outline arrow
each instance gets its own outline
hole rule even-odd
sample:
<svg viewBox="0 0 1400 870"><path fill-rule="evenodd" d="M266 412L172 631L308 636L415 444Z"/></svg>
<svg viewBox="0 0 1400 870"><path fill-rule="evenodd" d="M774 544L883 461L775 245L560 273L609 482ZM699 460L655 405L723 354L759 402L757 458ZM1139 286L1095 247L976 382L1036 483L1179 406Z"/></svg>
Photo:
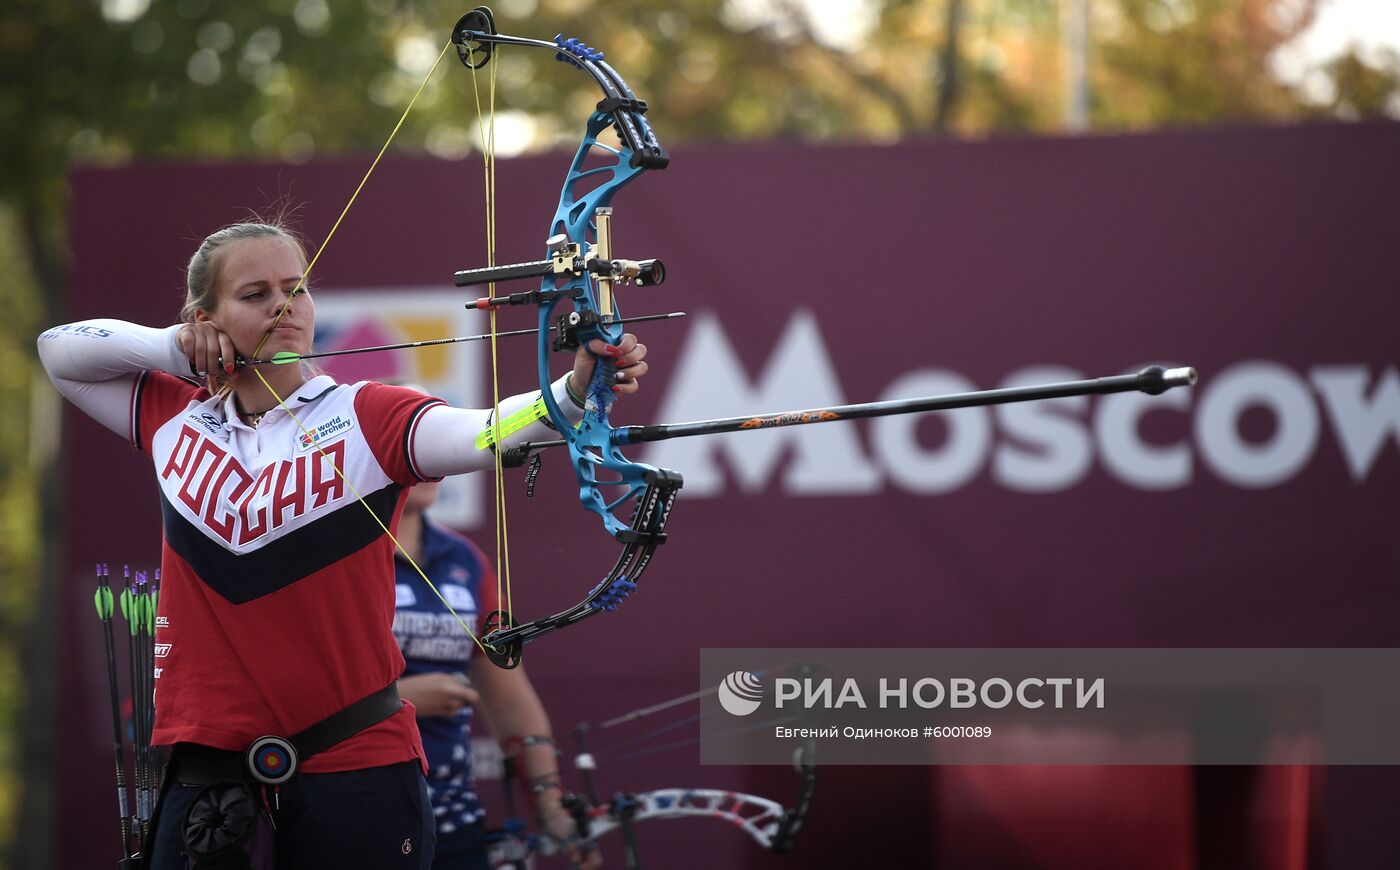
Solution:
<svg viewBox="0 0 1400 870"><path fill-rule="evenodd" d="M131 825L131 814L128 808L128 791L125 779L125 759L120 698L112 621L114 609L114 600L110 582L110 573L107 563L101 563L96 566L98 585L94 598L98 617L102 621L107 664L107 670L113 727L113 743L121 834L123 849L126 860L130 860L134 852Z"/></svg>
<svg viewBox="0 0 1400 870"><path fill-rule="evenodd" d="M760 431L773 428L875 417L1042 400L1070 396L1118 393L1136 391L1155 396L1171 388L1194 385L1197 379L1195 368L1150 366L1132 374L1022 387L1005 388L929 397L901 399L681 423L621 427L612 434L616 444L633 444L685 437L742 431ZM561 439L541 442L525 442L505 452L506 465L521 464L533 451L565 445Z"/></svg>
<svg viewBox="0 0 1400 870"><path fill-rule="evenodd" d="M258 365L283 365L304 360L343 355L417 348L490 339L492 334L484 334L369 347L345 349L305 354L298 354L289 351L279 352L268 359L252 359L236 358L235 365L239 367ZM687 315L684 311L660 314L646 315L619 319L615 323L631 323L679 318ZM538 327L495 333L497 338L536 334ZM550 332L556 331L557 327L550 327Z"/></svg>

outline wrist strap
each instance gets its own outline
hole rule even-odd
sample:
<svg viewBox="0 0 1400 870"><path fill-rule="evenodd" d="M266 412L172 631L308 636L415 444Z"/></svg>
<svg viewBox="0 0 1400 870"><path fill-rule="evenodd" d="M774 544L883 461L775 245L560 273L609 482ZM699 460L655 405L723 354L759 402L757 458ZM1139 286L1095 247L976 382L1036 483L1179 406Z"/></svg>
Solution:
<svg viewBox="0 0 1400 870"><path fill-rule="evenodd" d="M565 386L566 392L571 401L580 409L585 409L586 405L585 400L576 394L572 385L572 378L571 374L565 380Z"/></svg>
<svg viewBox="0 0 1400 870"><path fill-rule="evenodd" d="M526 735L506 739L502 746L504 752L508 755L514 755L524 748L537 745L554 745L555 741L551 736L545 735Z"/></svg>

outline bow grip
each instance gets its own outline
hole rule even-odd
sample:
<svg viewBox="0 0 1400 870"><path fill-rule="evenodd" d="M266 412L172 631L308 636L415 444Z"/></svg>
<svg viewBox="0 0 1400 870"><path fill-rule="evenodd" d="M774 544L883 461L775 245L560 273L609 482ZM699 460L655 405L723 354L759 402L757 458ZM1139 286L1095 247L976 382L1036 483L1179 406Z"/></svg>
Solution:
<svg viewBox="0 0 1400 870"><path fill-rule="evenodd" d="M613 388L617 383L617 367L614 358L605 354L593 354L596 362L592 378L590 382L588 399L598 408L605 412L610 408L616 397Z"/></svg>

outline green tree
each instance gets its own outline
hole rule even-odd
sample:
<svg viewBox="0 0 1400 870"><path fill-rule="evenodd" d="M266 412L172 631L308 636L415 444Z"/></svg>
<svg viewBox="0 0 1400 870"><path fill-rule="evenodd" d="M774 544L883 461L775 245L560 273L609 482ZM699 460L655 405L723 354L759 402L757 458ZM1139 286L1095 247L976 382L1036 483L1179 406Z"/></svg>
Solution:
<svg viewBox="0 0 1400 870"><path fill-rule="evenodd" d="M1382 51L1375 59L1367 58L1354 48L1327 64L1326 70L1333 94L1326 105L1328 112L1338 117L1348 119L1376 118L1395 115L1400 108L1400 56L1393 50Z"/></svg>
<svg viewBox="0 0 1400 870"><path fill-rule="evenodd" d="M1192 123L1296 120L1309 115L1309 107L1296 91L1268 74L1271 54L1307 28L1316 12L1317 0L1286 4L1272 0L1120 0L1101 23L1110 36L1096 46L1102 59L1095 71L1095 120L1108 126L1137 128Z"/></svg>

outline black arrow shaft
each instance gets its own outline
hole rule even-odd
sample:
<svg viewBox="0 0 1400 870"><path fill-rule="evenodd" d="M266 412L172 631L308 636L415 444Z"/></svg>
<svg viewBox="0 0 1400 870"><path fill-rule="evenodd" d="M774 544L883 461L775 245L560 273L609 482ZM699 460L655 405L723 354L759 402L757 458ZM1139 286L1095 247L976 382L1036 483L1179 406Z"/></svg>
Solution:
<svg viewBox="0 0 1400 870"><path fill-rule="evenodd" d="M1048 384L864 403L681 423L623 427L614 432L614 441L619 445L667 440L675 438L743 431L758 431L782 427L905 414L1014 403L1072 396L1132 392L1144 392L1155 395L1174 387L1192 385L1196 380L1196 371L1190 368L1166 369L1154 366L1133 374ZM526 451L561 446L566 442L557 440L523 444L517 449Z"/></svg>
<svg viewBox="0 0 1400 870"><path fill-rule="evenodd" d="M477 335L453 337L413 342L311 353L297 356L296 360L304 360L345 355L397 350L411 349L465 342L486 340L492 338L491 333ZM643 322L684 317L685 312L672 312L663 314L642 315L620 319L610 322L619 324ZM494 333L496 338L501 338L537 334L538 327ZM238 361L239 366L252 365L277 364L277 360L267 359L253 359ZM550 332L556 331L556 327L549 327Z"/></svg>

